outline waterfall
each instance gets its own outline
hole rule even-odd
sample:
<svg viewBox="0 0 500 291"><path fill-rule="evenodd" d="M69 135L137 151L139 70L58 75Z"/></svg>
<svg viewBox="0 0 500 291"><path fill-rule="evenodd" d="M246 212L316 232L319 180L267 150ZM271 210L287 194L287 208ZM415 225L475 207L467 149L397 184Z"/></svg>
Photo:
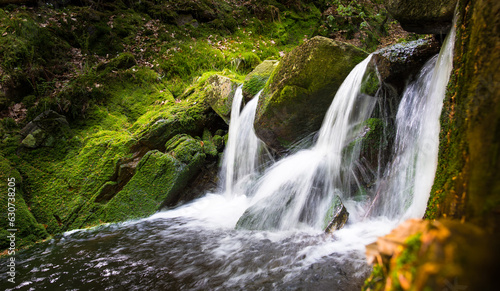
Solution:
<svg viewBox="0 0 500 291"><path fill-rule="evenodd" d="M300 289L359 290L371 271L365 261L365 246L391 231L400 220L423 215L436 169L440 111L452 64L454 30L445 42L439 56L429 60L415 80L405 90L395 116L394 142L386 161L379 169L369 169L375 178L374 185L367 186L358 176L363 174L361 145L367 132L367 119L377 115L376 107L383 103L379 96L371 97L360 93L371 56L355 67L338 90L313 145L274 162L252 129L259 96L255 97L240 110L244 102L240 86L233 99L229 134L221 168L221 181L218 193L209 193L194 201L144 219L69 232L16 254L16 286L8 290L43 289L79 289L176 290L180 289L199 290L295 290ZM323 234L325 214L338 197L350 213L348 226L334 232L334 239ZM3 263L0 267L0 279L7 279L8 265ZM244 228L281 231L238 231L234 225ZM393 131L391 126L383 132Z"/></svg>
<svg viewBox="0 0 500 291"><path fill-rule="evenodd" d="M233 99L228 140L224 154L220 177L222 192L229 196L239 195L244 194L246 190L254 179L259 170L259 166L267 156L264 143L257 138L253 128L253 124L255 117L255 113L260 92L245 106L240 113L243 99L242 86L238 86Z"/></svg>
<svg viewBox="0 0 500 291"><path fill-rule="evenodd" d="M440 125L439 121L447 84L452 70L453 52L455 31L453 27L445 40L439 55L432 57L422 68L416 80L408 85L405 90L396 117L396 138L394 143L392 164L387 169L378 185L377 194L373 205L377 208L374 212L378 215L384 215L393 219L423 218L437 168Z"/></svg>
<svg viewBox="0 0 500 291"><path fill-rule="evenodd" d="M346 198L342 186L342 181L351 171L350 167L343 166L343 157L347 145L352 138L360 134L362 128L361 123L369 117L376 102L375 98L359 94L366 68L371 59L371 55L353 69L338 90L324 120L316 144L310 149L302 150L281 160L268 169L258 182L253 191L252 205L246 213L250 217L239 222L242 227L257 229L290 229L306 225L316 228L322 228L324 223L324 217L336 194L342 199Z"/></svg>
<svg viewBox="0 0 500 291"><path fill-rule="evenodd" d="M424 65L416 79L406 87L396 114L396 134L388 164L384 171L376 170L379 175L374 187L368 189L359 184L361 168L360 152L361 142L354 142L363 138L366 120L371 117L378 98L360 93L371 55L353 69L338 90L326 115L316 142L311 148L301 150L280 160L261 173L255 174L255 161L260 143L251 129L239 129L241 137L231 136L233 128L240 128L243 122L253 123L253 116L241 117L245 114L255 114L255 104L249 103L230 130L230 140L227 151L234 151L232 143L241 143L237 151L238 158L253 160L237 175L231 174L232 180L226 180L226 193L235 187L250 198L249 206L236 227L252 229L288 229L307 228L320 229L325 227L325 221L328 210L338 199L342 201L350 214L351 223L360 222L367 218L383 217L395 221L423 216L436 171L440 129L439 120L444 96L452 65L454 30L452 30L445 41L439 55L432 58ZM234 158L237 164L246 165L242 160L237 160L234 152L228 152L226 156ZM237 116L240 103L235 103L233 113ZM252 148L252 152L244 152L243 145ZM227 173L233 172L228 168Z"/></svg>

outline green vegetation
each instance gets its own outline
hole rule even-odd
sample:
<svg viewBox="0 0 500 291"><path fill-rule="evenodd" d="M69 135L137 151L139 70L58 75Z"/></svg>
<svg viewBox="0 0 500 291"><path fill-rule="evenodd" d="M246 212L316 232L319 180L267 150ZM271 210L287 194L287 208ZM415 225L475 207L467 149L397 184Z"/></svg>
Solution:
<svg viewBox="0 0 500 291"><path fill-rule="evenodd" d="M303 41L305 35L313 35L321 20L321 12L312 4L302 4L289 8L273 1L263 5L252 0L245 4L220 1L214 6L206 1L114 1L98 3L84 1L84 5L57 7L45 5L36 8L12 5L0 9L0 142L2 157L2 180L12 172L17 180L18 223L26 230L18 234L18 247L24 246L66 230L148 215L157 210L166 199L184 187L205 161L217 159L222 151L226 126L207 104L207 79L216 73L242 83L245 76L264 59L277 59ZM71 136L51 142L51 147L32 145L34 149L20 147L20 129L40 114L50 109L64 115L70 123ZM152 174L161 172L158 183L146 183ZM139 199L144 205L133 204L130 199L138 199L141 193L147 196ZM184 141L168 145L180 135ZM3 250L9 243L3 239L0 246ZM266 13L272 10L270 19Z"/></svg>
<svg viewBox="0 0 500 291"><path fill-rule="evenodd" d="M229 112L231 99L225 99L218 111L210 98L214 96L213 75L229 78L231 85L245 83L245 95L252 96L264 86L276 62L266 63L266 72L244 77L264 60L279 60L293 48L316 35L322 35L325 25L332 23L323 12L336 6L336 1L290 1L286 0L242 1L91 1L83 0L79 6L56 4L41 4L35 7L12 5L0 7L0 150L5 167L19 174L18 197L32 232L19 234L26 245L64 231L127 218L126 211L117 211L117 207L136 193L158 193L142 207L132 207L130 218L147 215L157 210L168 191L158 192L158 185L140 185L139 176L147 177L148 162L141 160L153 155L150 151L157 150L154 155L167 173L183 163L165 152L169 146L165 144L181 134L200 143L202 148L197 150L200 162L185 174L159 179L163 184L176 178L180 186L191 178L201 163L217 161L223 149L227 127L218 115ZM21 136L21 129L49 109L63 115L69 123L70 133L50 136L50 142L38 144L35 135ZM379 4L362 11L370 26L379 12L383 15L383 10ZM355 6L351 16L358 16L359 6ZM364 38L355 34L350 42ZM367 49L374 49L374 45L362 45ZM5 248L7 242L2 242L0 248Z"/></svg>

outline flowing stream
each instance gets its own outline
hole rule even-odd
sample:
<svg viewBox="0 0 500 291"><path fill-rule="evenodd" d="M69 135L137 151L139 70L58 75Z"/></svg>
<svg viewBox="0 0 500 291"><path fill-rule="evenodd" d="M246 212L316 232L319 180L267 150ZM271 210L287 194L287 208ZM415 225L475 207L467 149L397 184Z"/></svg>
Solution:
<svg viewBox="0 0 500 291"><path fill-rule="evenodd" d="M371 187L363 187L359 181L361 158L362 138L366 132L366 121L374 113L378 98L359 94L371 56L355 67L338 90L313 145L275 161L252 130L258 95L243 107L241 88L236 93L233 103L228 141L224 155L219 190L180 207L158 213L145 219L101 226L93 229L72 231L16 254L17 270L16 285L7 290L301 290L305 289L328 290L359 290L370 271L365 261L364 247L389 231L402 220L423 215L436 170L440 111L452 64L453 41L445 41L440 54L427 62L414 82L407 86L396 115L394 145L384 170L371 169L376 178ZM324 233L325 217L335 199L340 199L350 214L347 226L331 235ZM6 265L1 265L0 280L6 282ZM455 39L453 30L447 38Z"/></svg>

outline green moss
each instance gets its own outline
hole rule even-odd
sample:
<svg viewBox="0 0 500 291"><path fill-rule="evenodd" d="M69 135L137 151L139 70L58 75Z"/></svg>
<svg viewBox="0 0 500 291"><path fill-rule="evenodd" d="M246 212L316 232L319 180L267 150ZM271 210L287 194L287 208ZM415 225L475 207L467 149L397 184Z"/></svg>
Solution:
<svg viewBox="0 0 500 291"><path fill-rule="evenodd" d="M103 209L103 220L109 222L127 220L125 219L144 217L152 214L159 209L162 204L167 203L175 203L178 194L185 187L189 181L199 170L205 158L200 141L192 138L186 135L177 135L167 142L166 149L166 155L156 150L148 152L141 160L136 170L137 172L131 180Z"/></svg>
<svg viewBox="0 0 500 291"><path fill-rule="evenodd" d="M244 83L243 90L245 92L249 95L251 96L255 96L259 91L263 89L268 79L268 76L255 75L251 75L253 76L248 81Z"/></svg>
<svg viewBox="0 0 500 291"><path fill-rule="evenodd" d="M1 189L4 194L0 196L0 215L2 227L0 242L0 249L4 249L9 248L10 244L8 237L9 233L6 229L18 229L15 233L15 250L32 244L40 240L44 239L49 236L45 229L34 217L30 211L28 206L25 201L23 188L24 186L22 177L18 171L12 167L10 161L0 154L0 179L2 183ZM12 190L8 190L9 186L14 186ZM16 211L9 211L11 206ZM9 181L13 181L13 185L9 185ZM7 215L14 212L15 216ZM14 196L7 195L14 192ZM14 224L9 225L10 221Z"/></svg>
<svg viewBox="0 0 500 291"><path fill-rule="evenodd" d="M385 282L385 278L386 276L383 269L383 266L379 265L375 265L369 277L365 282L362 288L363 291L370 290L383 290L383 289Z"/></svg>
<svg viewBox="0 0 500 291"><path fill-rule="evenodd" d="M202 148L203 146L203 151L206 155L211 157L213 158L217 158L218 154L218 148L221 149L222 147L220 144L220 136L215 136L213 137L209 130L206 127L203 132L203 136L202 137L203 142Z"/></svg>

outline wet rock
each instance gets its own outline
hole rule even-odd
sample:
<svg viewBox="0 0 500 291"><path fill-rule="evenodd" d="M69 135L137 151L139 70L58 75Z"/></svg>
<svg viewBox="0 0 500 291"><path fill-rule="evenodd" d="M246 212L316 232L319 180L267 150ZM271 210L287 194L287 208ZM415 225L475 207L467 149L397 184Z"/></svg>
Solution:
<svg viewBox="0 0 500 291"><path fill-rule="evenodd" d="M325 231L327 233L331 233L342 228L348 220L349 214L346 209L341 200L338 196L335 196L325 218L328 223L326 226Z"/></svg>
<svg viewBox="0 0 500 291"><path fill-rule="evenodd" d="M430 38L428 39L420 39L412 42L396 44L379 50L374 53L370 65L375 65L379 74L381 81L385 84L393 87L396 92L395 96L400 96L402 93L407 82L410 77L417 74L428 59L439 53L442 44L434 38Z"/></svg>
<svg viewBox="0 0 500 291"><path fill-rule="evenodd" d="M401 26L407 31L423 34L446 34L451 27L454 11L456 6L457 0L403 0L385 0L385 5L389 13L400 22Z"/></svg>
<svg viewBox="0 0 500 291"><path fill-rule="evenodd" d="M286 55L275 70L259 98L259 103L254 124L257 136L273 149L279 152L285 152L291 145L319 129L326 113L338 88L354 66L360 62L367 56L365 52L351 45L318 36L306 42Z"/></svg>
<svg viewBox="0 0 500 291"><path fill-rule="evenodd" d="M32 121L27 124L21 131L20 133L22 137L21 146L23 147L32 149L44 146L47 147L52 147L60 140L64 140L70 137L71 131L68 123L65 117L52 110L47 110L38 116Z"/></svg>
<svg viewBox="0 0 500 291"><path fill-rule="evenodd" d="M282 218L291 204L295 196L287 191L284 191L263 199L247 209L237 222L236 229L261 230L275 230L280 229Z"/></svg>

